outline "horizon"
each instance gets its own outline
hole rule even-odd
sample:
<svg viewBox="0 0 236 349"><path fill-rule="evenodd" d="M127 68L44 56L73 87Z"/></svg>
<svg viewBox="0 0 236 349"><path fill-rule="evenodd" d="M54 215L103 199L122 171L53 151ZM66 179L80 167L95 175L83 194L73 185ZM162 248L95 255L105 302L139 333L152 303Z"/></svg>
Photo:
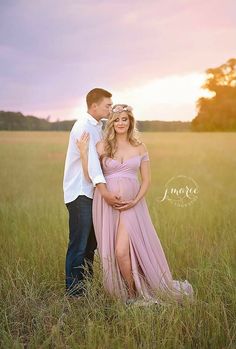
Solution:
<svg viewBox="0 0 236 349"><path fill-rule="evenodd" d="M22 114L23 117L33 117L50 122L50 123L61 122L65 121L72 122L79 120L77 119L63 119L51 120L51 118L50 117L46 118L42 117L39 117L36 115L27 114L27 115L18 110L19 111L4 110L0 110L0 114L1 112L8 113L18 113ZM136 122L145 122L149 121L160 122L186 122L191 123L192 120L188 121L184 120L167 120L155 119L149 120L151 119L144 119L142 120L136 119ZM100 119L104 121L108 120L105 118Z"/></svg>

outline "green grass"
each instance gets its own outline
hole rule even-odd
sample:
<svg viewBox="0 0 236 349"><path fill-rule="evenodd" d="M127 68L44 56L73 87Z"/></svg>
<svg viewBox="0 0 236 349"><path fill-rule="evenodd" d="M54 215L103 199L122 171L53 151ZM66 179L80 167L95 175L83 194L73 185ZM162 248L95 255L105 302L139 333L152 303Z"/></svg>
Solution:
<svg viewBox="0 0 236 349"><path fill-rule="evenodd" d="M67 148L68 132L0 132L0 245L1 249L0 260L0 339L2 348L110 348L176 348L236 348L236 258L235 209L236 133L147 133L142 136L149 150L152 170L152 184L147 197L150 213L167 257L174 279L188 279L195 289L195 301L192 305L187 302L183 307L175 305L165 308L153 306L148 308L127 308L121 302L111 299L103 290L99 259L95 260L95 275L93 283L89 285L89 296L83 300L71 301L64 296L64 266L68 237L67 211L63 202L62 184L65 154ZM191 177L199 184L198 200L191 205L184 207L177 207L167 200L159 204L157 198L163 195L166 182L171 178L180 174Z"/></svg>

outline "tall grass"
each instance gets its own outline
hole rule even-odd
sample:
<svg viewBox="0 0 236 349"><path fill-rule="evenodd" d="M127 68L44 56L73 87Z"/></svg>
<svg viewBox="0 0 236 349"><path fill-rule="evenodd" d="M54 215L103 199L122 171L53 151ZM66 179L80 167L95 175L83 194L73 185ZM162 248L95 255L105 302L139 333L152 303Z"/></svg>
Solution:
<svg viewBox="0 0 236 349"><path fill-rule="evenodd" d="M30 132L0 132L0 244L1 248L0 261L0 333L1 347L6 348L132 348L236 348L236 294L235 290L236 272L236 239L235 228L236 224L235 211L236 135L232 133L163 133L143 134L143 139L149 150L152 169L152 185L147 197L148 204L153 221L167 257L174 279L188 279L195 291L195 303L187 303L182 307L175 305L168 307L155 306L138 308L125 306L120 301L112 299L103 291L102 278L98 256L95 261L95 276L93 282L88 285L89 293L86 298L78 300L70 300L64 296L64 267L68 236L67 211L63 203L62 181L68 138L68 133ZM180 174L191 177L199 184L198 200L191 205L184 207L177 207L167 200L161 203L157 200L163 195L165 184L169 179Z"/></svg>

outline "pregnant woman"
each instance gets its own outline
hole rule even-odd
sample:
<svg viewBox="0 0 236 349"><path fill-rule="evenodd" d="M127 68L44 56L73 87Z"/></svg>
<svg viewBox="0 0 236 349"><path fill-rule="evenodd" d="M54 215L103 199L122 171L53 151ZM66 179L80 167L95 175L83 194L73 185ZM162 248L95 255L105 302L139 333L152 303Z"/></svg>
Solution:
<svg viewBox="0 0 236 349"><path fill-rule="evenodd" d="M162 304L167 300L173 300L181 303L185 297L193 299L193 288L187 280L183 281L173 280L164 252L150 217L145 199L145 195L150 184L150 162L148 153L144 144L139 141L136 135L135 120L130 106L124 104L114 105L106 126L104 138L97 145L97 151L99 155L108 190L117 194L123 203L121 206L109 206L101 195L98 189L95 189L93 203L93 220L99 255L101 259L103 271L103 282L106 290L110 295L120 298L128 303L141 302ZM81 153L85 175L89 180L86 166L87 160L86 145L89 136L85 135L78 143ZM137 175L140 170L141 184L139 181Z"/></svg>

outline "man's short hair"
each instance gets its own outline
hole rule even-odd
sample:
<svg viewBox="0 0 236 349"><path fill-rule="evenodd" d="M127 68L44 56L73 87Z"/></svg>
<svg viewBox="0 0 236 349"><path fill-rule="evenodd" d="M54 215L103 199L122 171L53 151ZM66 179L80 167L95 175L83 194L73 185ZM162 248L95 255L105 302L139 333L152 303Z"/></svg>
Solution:
<svg viewBox="0 0 236 349"><path fill-rule="evenodd" d="M109 92L101 88L94 88L88 93L86 97L87 107L90 108L93 103L98 103L103 100L102 99L107 97L108 98L112 97L112 94Z"/></svg>

